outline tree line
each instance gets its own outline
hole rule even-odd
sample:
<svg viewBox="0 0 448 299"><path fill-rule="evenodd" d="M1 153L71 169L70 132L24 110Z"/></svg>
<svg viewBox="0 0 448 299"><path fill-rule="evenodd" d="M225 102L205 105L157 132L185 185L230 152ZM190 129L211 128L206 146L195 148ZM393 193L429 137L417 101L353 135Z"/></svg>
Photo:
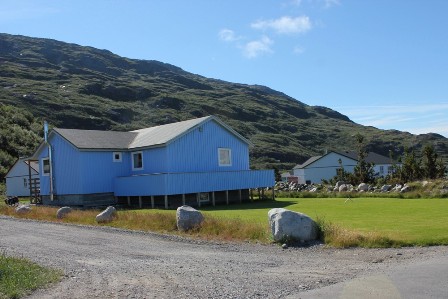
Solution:
<svg viewBox="0 0 448 299"><path fill-rule="evenodd" d="M385 177L379 177L374 173L373 164L366 161L368 153L364 144L364 137L360 134L356 134L355 137L357 150L358 160L353 172L345 171L342 165L342 161L339 161L340 166L335 177L330 181L344 181L356 185L362 183L366 183L373 184L380 180L385 183L394 184L402 184L413 181L425 179L437 179L445 177L447 169L446 165L436 152L433 145L428 144L424 146L421 154L421 158L418 158L414 150L405 149L403 155L395 161L391 153L389 158L393 161L392 166L389 172Z"/></svg>
<svg viewBox="0 0 448 299"><path fill-rule="evenodd" d="M26 157L32 154L42 139L42 125L41 121L37 119L29 112L20 108L8 105L0 104L0 182L3 182L6 174L19 157Z"/></svg>

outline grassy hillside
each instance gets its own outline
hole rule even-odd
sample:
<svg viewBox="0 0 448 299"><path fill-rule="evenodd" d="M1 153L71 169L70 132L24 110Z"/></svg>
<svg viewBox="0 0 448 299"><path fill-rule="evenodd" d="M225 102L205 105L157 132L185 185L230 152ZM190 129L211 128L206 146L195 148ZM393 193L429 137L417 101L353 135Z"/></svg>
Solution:
<svg viewBox="0 0 448 299"><path fill-rule="evenodd" d="M148 61L123 58L108 51L50 40L0 34L0 103L15 107L21 111L27 111L40 120L47 119L52 126L71 128L117 130L128 130L193 118L212 114L218 116L255 144L251 152L252 165L257 168L275 166L281 169L288 169L314 155L321 154L327 149L344 150L354 149L355 141L353 135L358 132L365 136L369 150L386 155L392 150L397 156L406 147L419 149L426 143L434 144L439 153L448 156L448 139L436 134L417 135L396 131L386 131L358 125L339 112L325 107L309 106L282 93L263 86L238 84L212 79L189 73L175 66L155 61ZM1 150L12 153L11 144L1 143Z"/></svg>

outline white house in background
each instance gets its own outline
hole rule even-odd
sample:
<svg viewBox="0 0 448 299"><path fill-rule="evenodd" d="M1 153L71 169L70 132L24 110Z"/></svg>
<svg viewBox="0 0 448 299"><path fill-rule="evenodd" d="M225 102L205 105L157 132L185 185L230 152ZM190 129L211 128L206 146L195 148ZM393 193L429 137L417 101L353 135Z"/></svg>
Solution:
<svg viewBox="0 0 448 299"><path fill-rule="evenodd" d="M31 179L39 179L39 165L38 161L33 161L29 162L26 158L19 158L16 162L9 170L6 175L6 190L7 196L30 196L30 170L31 172Z"/></svg>
<svg viewBox="0 0 448 299"><path fill-rule="evenodd" d="M298 177L298 183L304 184L307 183L320 183L324 180L329 180L335 176L342 163L344 170L348 172L353 172L356 165L357 165L358 161L357 153L352 151L345 151L341 152L331 151L324 155L312 157L302 164L300 165L296 165L293 169L293 176ZM374 172L376 176L384 176L391 172L394 161L387 157L374 153L369 153L365 160L366 162L374 164Z"/></svg>

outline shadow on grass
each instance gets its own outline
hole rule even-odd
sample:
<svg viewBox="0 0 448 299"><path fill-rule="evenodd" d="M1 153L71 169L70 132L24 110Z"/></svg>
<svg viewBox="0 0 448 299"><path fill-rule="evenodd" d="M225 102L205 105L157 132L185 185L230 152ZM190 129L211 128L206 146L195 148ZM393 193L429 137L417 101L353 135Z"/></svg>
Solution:
<svg viewBox="0 0 448 299"><path fill-rule="evenodd" d="M283 208L297 203L297 201L284 201L262 200L256 200L256 201L239 204L220 205L213 206L211 205L203 206L198 209L206 211L212 210L214 211L221 210L241 210L258 209L262 209Z"/></svg>

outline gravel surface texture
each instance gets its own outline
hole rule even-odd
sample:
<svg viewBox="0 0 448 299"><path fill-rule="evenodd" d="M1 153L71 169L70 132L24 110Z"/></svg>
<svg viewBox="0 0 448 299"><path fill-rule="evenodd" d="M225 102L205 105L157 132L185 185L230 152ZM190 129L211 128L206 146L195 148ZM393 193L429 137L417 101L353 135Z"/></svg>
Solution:
<svg viewBox="0 0 448 299"><path fill-rule="evenodd" d="M307 247L291 247L284 249L277 245L266 245L242 243L223 243L200 241L187 238L157 234L123 230L106 227L95 227L33 221L0 216L0 251L10 255L28 258L42 265L62 269L65 274L61 282L46 289L36 291L28 298L286 298L299 297L307 291L344 281L360 276L381 272L396 266L440 256L446 253L446 247L383 249L332 249L319 245Z"/></svg>

